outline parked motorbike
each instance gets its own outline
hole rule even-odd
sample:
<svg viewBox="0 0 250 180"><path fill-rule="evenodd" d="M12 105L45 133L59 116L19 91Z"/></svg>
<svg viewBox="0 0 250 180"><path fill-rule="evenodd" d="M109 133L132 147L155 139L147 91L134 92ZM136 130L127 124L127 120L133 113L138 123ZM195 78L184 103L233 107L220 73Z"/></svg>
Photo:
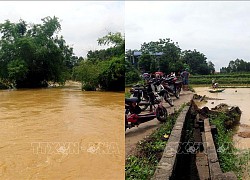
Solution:
<svg viewBox="0 0 250 180"><path fill-rule="evenodd" d="M178 80L177 77L169 77L164 79L162 85L163 83L164 88L172 95L173 95L178 99L180 98L180 94L182 86L182 81L176 81Z"/></svg>
<svg viewBox="0 0 250 180"><path fill-rule="evenodd" d="M142 111L146 110L149 106L150 105L149 100L148 90L147 86L138 84L136 85L135 85L130 89L131 97L137 97L139 102L138 104Z"/></svg>
<svg viewBox="0 0 250 180"><path fill-rule="evenodd" d="M147 109L150 105L150 98L149 94L153 95L155 95L151 97L151 100L155 99L155 97L163 97L166 102L171 106L175 106L174 105L173 101L169 93L166 88L162 85L162 79L151 79L153 80L149 81L147 85L135 85L130 89L131 97L137 97L139 101L139 103L138 103L142 110L143 111ZM154 104L154 101L152 101L151 104ZM152 92L155 92L155 94L152 94ZM154 89L154 90L152 89L153 87Z"/></svg>
<svg viewBox="0 0 250 180"><path fill-rule="evenodd" d="M130 98L125 98L125 132L128 127L129 129L136 126L139 126L139 124L147 122L156 118L160 121L164 123L167 119L167 115L168 116L167 110L162 104L162 99L157 99L159 98L154 99L155 103L150 105L152 105L152 111L149 111L151 112L145 114L141 114L142 111L138 104L139 103L139 99L136 97L134 97Z"/></svg>
<svg viewBox="0 0 250 180"><path fill-rule="evenodd" d="M163 78L158 80L153 84L156 86L156 90L159 96L163 97L164 99L170 106L174 106L173 100L170 95L169 90L168 92L167 88L164 87L165 83L164 85L164 80Z"/></svg>

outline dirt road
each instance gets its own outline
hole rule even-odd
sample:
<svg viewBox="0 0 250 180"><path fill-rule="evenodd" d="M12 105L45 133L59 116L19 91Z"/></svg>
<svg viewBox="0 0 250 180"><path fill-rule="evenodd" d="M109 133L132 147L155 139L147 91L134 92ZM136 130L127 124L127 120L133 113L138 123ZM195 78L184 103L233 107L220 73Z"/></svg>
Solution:
<svg viewBox="0 0 250 180"><path fill-rule="evenodd" d="M137 142L148 136L156 129L160 126L160 122L156 119L142 124L141 124L137 127L131 128L133 129L128 129L126 130L125 139L125 149L126 157L134 152ZM193 92L189 91L182 91L179 99L175 99L177 98L173 97L174 102L174 106L172 107L168 106L170 105L166 103L164 103L164 105L167 109L168 113L169 114L173 113L175 109L178 110L183 103L191 102L190 101L193 96Z"/></svg>

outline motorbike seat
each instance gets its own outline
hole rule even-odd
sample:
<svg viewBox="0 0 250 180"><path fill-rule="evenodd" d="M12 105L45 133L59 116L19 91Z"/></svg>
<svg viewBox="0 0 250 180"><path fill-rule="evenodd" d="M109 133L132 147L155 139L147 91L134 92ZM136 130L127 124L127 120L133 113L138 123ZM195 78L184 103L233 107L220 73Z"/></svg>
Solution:
<svg viewBox="0 0 250 180"><path fill-rule="evenodd" d="M139 99L136 97L132 97L130 98L125 98L125 102L126 104L129 103L135 102L139 102Z"/></svg>
<svg viewBox="0 0 250 180"><path fill-rule="evenodd" d="M175 84L180 85L182 84L182 81L176 81Z"/></svg>

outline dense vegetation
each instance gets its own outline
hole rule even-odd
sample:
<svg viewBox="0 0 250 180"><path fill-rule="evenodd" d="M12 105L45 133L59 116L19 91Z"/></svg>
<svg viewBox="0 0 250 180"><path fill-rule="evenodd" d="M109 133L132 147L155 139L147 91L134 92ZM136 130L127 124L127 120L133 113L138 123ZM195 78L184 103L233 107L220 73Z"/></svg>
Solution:
<svg viewBox="0 0 250 180"><path fill-rule="evenodd" d="M110 33L103 37L98 39L99 45L107 45L111 44L114 46L104 50L88 51L87 59L81 60L78 66L74 67L73 71L73 75L74 79L82 82L83 86L82 88L86 90L95 90L97 86L102 89L109 90L124 91L125 78L124 77L125 70L124 63L125 55L124 57L125 47L125 42L124 37L122 37L121 33Z"/></svg>
<svg viewBox="0 0 250 180"><path fill-rule="evenodd" d="M234 146L233 137L234 134L233 129L229 128L225 126L225 122L231 117L227 117L224 113L220 113L219 115L212 115L210 116L210 120L212 124L216 125L216 126L218 133L215 138L215 143L218 148L217 153L218 151L218 156L221 168L223 172L227 172L232 171L237 175L238 179L242 179L244 171L246 171L249 167L248 160L249 162L250 151L248 150L242 150L238 149Z"/></svg>
<svg viewBox="0 0 250 180"><path fill-rule="evenodd" d="M241 59L236 58L238 59L234 60L235 61L230 61L228 67L222 67L220 70L220 72L225 73L236 73L249 72L250 70L250 62L247 62Z"/></svg>
<svg viewBox="0 0 250 180"><path fill-rule="evenodd" d="M36 87L47 86L49 81L58 82L63 84L70 75L70 69L74 64L73 49L68 46L62 36L58 36L58 32L61 30L61 26L57 17L46 17L42 19L42 24L32 24L28 25L24 20L21 20L17 23L13 23L8 20L4 23L0 24L0 31L1 35L0 44L0 75L1 81L16 87Z"/></svg>
<svg viewBox="0 0 250 180"><path fill-rule="evenodd" d="M215 79L216 82L220 84L218 85L226 85L228 86L233 85L231 86L238 85L246 85L250 84L250 73L228 73L224 74L224 73L222 74L204 75L191 75L189 79L190 84L203 85L211 85L212 83L212 79Z"/></svg>
<svg viewBox="0 0 250 180"><path fill-rule="evenodd" d="M69 47L63 37L59 35L61 28L58 17L44 17L41 24L28 24L23 20L21 20L17 23L13 23L8 20L1 24L0 25L0 33L1 37L0 42L0 89L9 88L23 88L46 87L48 86L49 82L56 83L63 85L67 79L71 79L81 81L85 90L96 90L96 88L107 90L124 90L125 79L124 76L125 69L124 65L125 53L125 41L121 34L122 33L108 33L108 35L98 39L98 45L112 45L109 48L95 51L89 51L86 59L74 55L72 47Z"/></svg>

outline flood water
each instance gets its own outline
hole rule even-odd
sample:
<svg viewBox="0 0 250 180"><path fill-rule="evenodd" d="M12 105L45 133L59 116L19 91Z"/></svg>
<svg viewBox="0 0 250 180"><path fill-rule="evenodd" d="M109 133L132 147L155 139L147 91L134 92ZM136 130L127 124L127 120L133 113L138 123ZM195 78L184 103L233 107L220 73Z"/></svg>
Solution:
<svg viewBox="0 0 250 180"><path fill-rule="evenodd" d="M206 95L206 97L221 99L222 100L208 100L208 102L204 104L200 104L200 107L208 106L210 109L221 103L225 103L229 105L230 106L237 106L241 109L242 113L240 121L240 124L237 130L237 133L243 132L250 132L250 113L249 109L250 105L250 88L226 88L223 92L217 93L210 93L208 90L210 89L207 87L198 87L194 88L197 94L202 96ZM246 149L250 148L250 138L245 138L239 137L238 134L234 135L235 146L241 149Z"/></svg>
<svg viewBox="0 0 250 180"><path fill-rule="evenodd" d="M82 92L78 86L73 87L20 90L1 90L0 93L0 163L0 179L124 179L124 167L125 147L123 105L124 107L124 93L106 92Z"/></svg>

